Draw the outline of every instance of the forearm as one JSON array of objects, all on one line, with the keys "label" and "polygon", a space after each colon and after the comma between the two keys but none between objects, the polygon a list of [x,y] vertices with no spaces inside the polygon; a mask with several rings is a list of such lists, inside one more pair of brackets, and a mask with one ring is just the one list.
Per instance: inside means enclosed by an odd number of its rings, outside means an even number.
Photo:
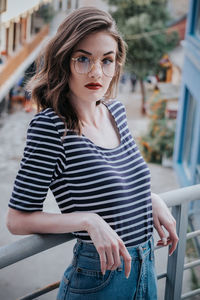
[{"label": "forearm", "polygon": [[[152,201],[153,213],[154,225],[161,239],[162,240],[158,241],[158,245],[167,245],[171,244],[171,246],[169,252],[170,256],[173,253],[176,248],[178,241],[178,237],[176,231],[176,222],[169,209],[165,203],[160,197],[159,195],[155,194],[152,193]],[[166,231],[168,232],[168,236],[166,235]],[[164,232],[163,228],[164,226],[165,230]]]},{"label": "forearm", "polygon": [[14,234],[21,235],[31,234],[38,233],[65,233],[77,231],[87,230],[89,221],[93,217],[94,213],[81,212],[64,214],[60,214],[41,212],[36,212],[28,213],[24,212],[16,211],[12,209],[9,209],[7,220],[7,226],[10,232]]},{"label": "forearm", "polygon": [[11,233],[23,235],[37,233],[63,233],[79,231],[87,231],[97,250],[100,257],[102,274],[105,274],[105,269],[115,270],[121,263],[120,255],[124,258],[126,278],[128,278],[131,268],[131,257],[123,242],[114,230],[98,214],[87,212],[82,212],[63,214],[56,214],[41,212],[37,212],[27,213],[15,210],[10,208],[7,217],[7,226]]}]

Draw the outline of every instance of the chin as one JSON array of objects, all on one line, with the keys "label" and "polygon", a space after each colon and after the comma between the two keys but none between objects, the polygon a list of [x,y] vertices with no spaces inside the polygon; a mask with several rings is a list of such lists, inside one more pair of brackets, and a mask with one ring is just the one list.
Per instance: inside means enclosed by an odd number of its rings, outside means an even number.
[{"label": "chin", "polygon": [[105,92],[101,93],[103,92],[99,93],[101,92],[91,92],[93,93],[89,93],[87,97],[88,99],[89,101],[89,99],[98,101],[99,100],[103,98],[105,94]]}]

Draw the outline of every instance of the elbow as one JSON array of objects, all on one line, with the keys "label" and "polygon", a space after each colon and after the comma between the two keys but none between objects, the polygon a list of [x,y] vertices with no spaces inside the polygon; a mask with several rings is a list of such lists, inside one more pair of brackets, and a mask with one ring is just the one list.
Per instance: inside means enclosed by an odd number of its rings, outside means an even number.
[{"label": "elbow", "polygon": [[7,228],[11,234],[17,234],[17,232],[14,226],[13,227],[13,223],[8,217],[6,222]]},{"label": "elbow", "polygon": [[21,215],[20,212],[9,208],[9,210],[7,214],[6,223],[6,225],[10,233],[14,235],[21,235],[28,234],[24,232],[25,225],[24,227],[23,222],[23,218],[19,215]]},{"label": "elbow", "polygon": [[15,220],[12,219],[9,215],[9,214],[7,215],[6,224],[7,228],[11,234],[15,235],[19,235],[19,233],[17,229],[17,227],[15,223],[16,223]]}]

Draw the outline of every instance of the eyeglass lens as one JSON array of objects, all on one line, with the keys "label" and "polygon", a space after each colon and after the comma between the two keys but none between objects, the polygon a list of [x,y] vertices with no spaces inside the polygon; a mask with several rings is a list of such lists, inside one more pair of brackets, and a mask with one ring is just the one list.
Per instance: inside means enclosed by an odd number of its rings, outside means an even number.
[{"label": "eyeglass lens", "polygon": [[[86,57],[81,57],[74,60],[75,68],[76,72],[81,74],[85,74],[89,73],[92,69],[94,65],[97,62],[94,62],[90,59]],[[114,62],[109,59],[105,59],[101,61],[100,62],[100,63],[102,70],[104,74],[104,75],[109,76],[113,76],[115,71],[115,62]]]}]

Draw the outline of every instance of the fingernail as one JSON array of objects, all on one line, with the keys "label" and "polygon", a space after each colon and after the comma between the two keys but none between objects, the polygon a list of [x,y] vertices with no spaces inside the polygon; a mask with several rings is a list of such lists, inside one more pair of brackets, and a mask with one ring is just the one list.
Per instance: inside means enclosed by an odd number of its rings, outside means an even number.
[{"label": "fingernail", "polygon": [[167,240],[164,236],[162,239],[163,244],[166,245],[167,245]]},{"label": "fingernail", "polygon": [[129,272],[127,276],[126,274],[126,278],[128,279],[130,274]]}]

